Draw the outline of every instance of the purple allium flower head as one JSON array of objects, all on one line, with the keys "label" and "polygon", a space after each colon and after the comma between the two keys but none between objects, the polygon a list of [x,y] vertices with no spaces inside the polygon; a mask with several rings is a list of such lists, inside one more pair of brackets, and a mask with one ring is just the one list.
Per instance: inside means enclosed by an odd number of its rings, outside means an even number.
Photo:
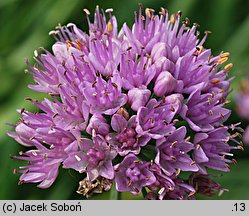
[{"label": "purple allium flower head", "polygon": [[[17,111],[21,114],[20,122],[14,125],[15,130],[7,133],[22,145],[30,149],[25,152],[20,152],[20,156],[11,156],[29,162],[14,172],[21,174],[20,183],[39,183],[38,187],[45,188],[50,187],[57,177],[60,166],[66,169],[73,169],[82,175],[78,192],[88,197],[94,194],[116,188],[111,186],[115,181],[117,192],[129,191],[133,194],[143,193],[144,197],[148,199],[194,199],[194,193],[210,195],[214,193],[208,182],[216,189],[221,188],[209,179],[208,170],[230,171],[228,163],[236,163],[230,150],[243,148],[237,139],[239,132],[230,132],[238,129],[237,124],[229,126],[225,125],[231,111],[224,107],[230,102],[226,100],[229,92],[230,82],[228,72],[232,64],[223,65],[228,59],[229,53],[223,51],[217,56],[212,56],[211,50],[204,47],[208,31],[201,40],[195,24],[191,27],[188,18],[181,23],[181,12],[170,15],[167,10],[162,8],[158,16],[153,9],[146,9],[143,16],[141,4],[139,12],[135,14],[135,21],[131,29],[125,22],[119,31],[116,18],[112,14],[112,9],[102,10],[96,7],[93,24],[90,18],[90,12],[85,8],[89,29],[88,33],[81,30],[74,24],[70,23],[66,26],[59,26],[49,33],[56,39],[51,52],[42,48],[34,53],[35,66],[27,61],[29,69],[25,71],[33,77],[35,84],[29,85],[30,89],[48,94],[41,102],[27,97],[39,110],[34,113],[22,109]],[[190,172],[189,178],[183,178],[185,172]],[[239,108],[246,114],[247,109]],[[231,145],[231,141],[235,141],[237,145]]]}]

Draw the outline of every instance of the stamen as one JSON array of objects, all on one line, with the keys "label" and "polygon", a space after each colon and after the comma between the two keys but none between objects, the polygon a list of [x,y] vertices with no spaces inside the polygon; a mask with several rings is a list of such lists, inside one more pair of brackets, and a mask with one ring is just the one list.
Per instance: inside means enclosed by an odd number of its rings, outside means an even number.
[{"label": "stamen", "polygon": [[68,23],[67,26],[67,28],[74,27],[76,25],[72,23]]},{"label": "stamen", "polygon": [[198,55],[200,55],[201,54],[203,50],[203,46],[199,46],[197,47],[196,47]]},{"label": "stamen", "polygon": [[110,32],[114,31],[113,30],[113,27],[111,21],[108,21],[107,27],[107,31]]},{"label": "stamen", "polygon": [[162,7],[161,6],[159,14],[165,16],[166,14],[166,9]]},{"label": "stamen", "polygon": [[190,21],[188,17],[185,18],[185,23],[186,25],[190,25]]},{"label": "stamen", "polygon": [[139,190],[137,188],[133,186],[132,189],[137,193],[139,193]]},{"label": "stamen", "polygon": [[127,185],[127,187],[130,187],[132,183],[132,180],[130,180]]},{"label": "stamen", "polygon": [[95,129],[92,129],[92,137],[96,137],[96,133]]},{"label": "stamen", "polygon": [[56,113],[51,117],[54,118],[60,114]]},{"label": "stamen", "polygon": [[116,113],[122,116],[128,121],[129,119],[129,114],[127,110],[125,108],[121,107]]},{"label": "stamen", "polygon": [[185,140],[185,142],[189,142],[191,138],[189,135]]},{"label": "stamen", "polygon": [[23,108],[20,110],[20,114],[23,114],[25,110],[25,108]]},{"label": "stamen", "polygon": [[175,156],[171,156],[170,155],[171,159],[176,160],[176,157]]},{"label": "stamen", "polygon": [[200,144],[197,144],[196,149],[199,150],[201,146]]},{"label": "stamen", "polygon": [[211,94],[212,99],[213,98],[215,97],[215,93],[213,91]]},{"label": "stamen", "polygon": [[224,52],[226,53],[223,53],[219,56],[222,58],[231,56],[230,55],[230,53],[228,52]]},{"label": "stamen", "polygon": [[237,164],[237,160],[236,159],[232,159],[232,163],[235,164]]},{"label": "stamen", "polygon": [[110,94],[111,93],[107,91],[103,93],[105,94],[104,95],[106,96]]},{"label": "stamen", "polygon": [[32,154],[35,156],[37,156],[37,152],[34,150],[33,149]]},{"label": "stamen", "polygon": [[223,57],[219,59],[216,61],[216,62],[220,64],[222,64],[226,62],[227,62],[228,58],[229,57]]},{"label": "stamen", "polygon": [[109,8],[104,11],[107,13],[112,13],[113,11],[113,9],[111,8]]},{"label": "stamen", "polygon": [[98,71],[96,71],[96,76],[99,77],[100,76],[100,72]]},{"label": "stamen", "polygon": [[237,149],[244,151],[244,147],[242,145],[238,145],[240,146],[237,146]]},{"label": "stamen", "polygon": [[173,13],[170,17],[170,23],[173,24],[175,23],[176,19],[175,13],[174,15]]},{"label": "stamen", "polygon": [[81,161],[81,158],[77,155],[75,155],[76,160],[79,162]]},{"label": "stamen", "polygon": [[231,102],[232,101],[228,100],[224,102],[224,105],[227,105],[231,103]]},{"label": "stamen", "polygon": [[67,40],[66,41],[66,45],[68,50],[70,47],[73,47],[73,45],[71,41]]},{"label": "stamen", "polygon": [[188,197],[189,197],[193,196],[196,192],[197,191],[193,191],[189,193]]},{"label": "stamen", "polygon": [[219,113],[220,117],[223,119],[224,119],[224,115],[221,113]]},{"label": "stamen", "polygon": [[83,9],[83,10],[86,14],[87,15],[89,16],[90,15],[90,11],[87,9]]},{"label": "stamen", "polygon": [[214,116],[212,115],[214,114],[212,110],[209,110],[209,111],[210,116]]},{"label": "stamen", "polygon": [[211,83],[214,84],[218,84],[220,81],[221,80],[217,78],[213,78],[215,79],[211,80]]},{"label": "stamen", "polygon": [[176,177],[180,174],[181,170],[181,169],[178,168],[175,175],[176,175]]},{"label": "stamen", "polygon": [[34,56],[37,57],[38,57],[38,51],[36,50],[34,50]]},{"label": "stamen", "polygon": [[77,39],[75,40],[76,46],[76,48],[81,51],[82,49],[83,44]]},{"label": "stamen", "polygon": [[163,120],[163,123],[166,125],[170,124],[165,120]]},{"label": "stamen", "polygon": [[111,83],[113,87],[117,89],[118,87],[119,86],[115,83],[113,82]]},{"label": "stamen", "polygon": [[165,188],[161,188],[158,192],[159,196],[160,195],[164,192]]},{"label": "stamen", "polygon": [[175,141],[171,144],[170,148],[171,148],[175,147],[178,142],[179,141]]},{"label": "stamen", "polygon": [[224,68],[225,71],[229,71],[233,66],[232,62],[231,64],[230,62],[229,64],[227,64]]},{"label": "stamen", "polygon": [[153,14],[155,11],[154,10],[150,8],[146,8],[145,11],[146,16],[149,16],[147,17],[152,18]]},{"label": "stamen", "polygon": [[171,105],[170,110],[173,112],[175,112],[175,108]]},{"label": "stamen", "polygon": [[155,109],[161,106],[160,104],[156,104],[158,105],[154,105],[153,108]]},{"label": "stamen", "polygon": [[20,180],[18,183],[18,185],[22,185],[24,182],[24,180]]}]

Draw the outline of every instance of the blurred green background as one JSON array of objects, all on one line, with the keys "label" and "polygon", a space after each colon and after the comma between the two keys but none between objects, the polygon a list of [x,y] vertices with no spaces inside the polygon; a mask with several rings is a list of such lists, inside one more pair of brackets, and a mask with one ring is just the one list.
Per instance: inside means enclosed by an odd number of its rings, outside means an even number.
[{"label": "blurred green background", "polygon": [[[87,26],[84,14],[82,8],[88,8],[93,13],[95,6],[98,5],[103,8],[113,8],[120,27],[123,22],[127,22],[131,26],[133,19],[133,12],[138,9],[138,2],[142,3],[145,9],[147,7],[153,8],[157,11],[162,7],[168,8],[171,13],[177,12],[180,9],[183,13],[183,17],[188,17],[193,24],[195,22],[201,25],[199,29],[202,34],[206,29],[212,32],[204,46],[212,48],[214,54],[218,54],[222,51],[227,51],[231,52],[231,56],[230,61],[233,62],[234,66],[230,73],[235,76],[232,85],[233,92],[230,96],[231,103],[229,107],[235,110],[233,98],[241,80],[249,71],[249,0],[204,0],[142,0],[138,1],[134,0],[121,1],[111,0],[107,1],[73,0],[0,0],[0,114],[0,199],[83,199],[83,197],[75,192],[81,179],[80,175],[73,171],[61,171],[57,180],[51,188],[44,190],[36,188],[35,185],[27,184],[18,186],[18,175],[15,175],[11,172],[20,165],[20,161],[11,160],[8,156],[17,154],[21,150],[21,146],[6,135],[6,131],[12,129],[4,124],[6,122],[16,123],[19,117],[15,110],[25,107],[30,110],[37,109],[23,99],[29,97],[41,99],[43,95],[28,89],[27,84],[32,83],[31,77],[23,72],[25,68],[24,58],[32,59],[33,51],[42,46],[51,51],[51,46],[54,42],[53,38],[48,36],[48,32],[53,29],[58,23],[65,24],[69,22],[75,23],[86,31]],[[228,188],[230,192],[226,192],[222,197],[215,197],[211,199],[249,199],[249,151],[246,147],[244,152],[235,151],[235,157],[238,161],[238,165],[232,165],[232,171],[225,174],[216,180],[225,188]],[[242,121],[242,127],[246,126],[249,123],[239,119],[234,110],[230,122],[234,123]],[[96,196],[93,198],[104,198],[104,199],[115,198],[116,195],[112,193],[106,193],[100,196]],[[126,194],[122,194],[122,198],[128,198]]]}]

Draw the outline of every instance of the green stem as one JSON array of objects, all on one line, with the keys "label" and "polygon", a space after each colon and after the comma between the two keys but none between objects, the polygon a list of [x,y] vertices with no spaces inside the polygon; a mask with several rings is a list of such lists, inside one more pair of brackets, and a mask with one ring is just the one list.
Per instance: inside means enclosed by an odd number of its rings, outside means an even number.
[{"label": "green stem", "polygon": [[122,200],[122,193],[121,192],[117,192],[117,200]]},{"label": "green stem", "polygon": [[146,189],[144,187],[142,188],[142,192],[144,199],[146,197],[147,193]]}]

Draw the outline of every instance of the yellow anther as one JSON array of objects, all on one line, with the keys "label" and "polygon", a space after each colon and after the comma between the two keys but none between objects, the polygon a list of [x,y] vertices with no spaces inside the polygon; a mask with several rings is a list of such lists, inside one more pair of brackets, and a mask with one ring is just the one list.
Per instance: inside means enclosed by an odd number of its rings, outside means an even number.
[{"label": "yellow anther", "polygon": [[175,13],[174,15],[173,13],[170,17],[170,21],[173,25],[175,23],[176,19]]},{"label": "yellow anther", "polygon": [[151,18],[154,12],[154,10],[150,8],[146,8],[145,10],[145,14],[150,18]]},{"label": "yellow anther", "polygon": [[178,168],[175,174],[177,176],[180,174],[181,170]]},{"label": "yellow anther", "polygon": [[233,66],[232,62],[231,64],[230,62],[229,64],[227,64],[224,68],[225,71],[229,71]]},{"label": "yellow anther", "polygon": [[198,55],[200,55],[201,54],[203,50],[203,46],[199,46],[197,47],[196,47]]},{"label": "yellow anther", "polygon": [[226,53],[223,53],[219,56],[222,58],[231,56],[230,55],[230,53],[228,52],[224,52]]},{"label": "yellow anther", "polygon": [[227,62],[228,58],[229,57],[222,57],[218,59],[217,62],[217,63],[222,64],[226,62]]},{"label": "yellow anther", "polygon": [[211,83],[214,84],[218,84],[220,81],[221,80],[217,78],[213,78],[215,79],[211,80]]},{"label": "yellow anther", "polygon": [[212,115],[214,114],[212,110],[209,110],[209,111],[210,116],[214,116]]},{"label": "yellow anther", "polygon": [[76,45],[76,47],[78,50],[82,50],[82,48],[81,48],[83,44],[77,39],[75,41]]},{"label": "yellow anther", "polygon": [[66,40],[66,44],[67,48],[68,49],[73,46],[72,42],[68,40]]},{"label": "yellow anther", "polygon": [[113,27],[111,21],[108,21],[107,28],[108,32],[112,32],[113,31]]}]

